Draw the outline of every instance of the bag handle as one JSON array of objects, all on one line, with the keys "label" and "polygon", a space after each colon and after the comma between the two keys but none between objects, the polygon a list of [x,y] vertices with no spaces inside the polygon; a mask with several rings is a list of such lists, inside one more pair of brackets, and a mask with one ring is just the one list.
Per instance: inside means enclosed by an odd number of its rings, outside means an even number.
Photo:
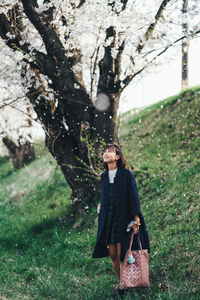
[{"label": "bag handle", "polygon": [[[131,251],[133,241],[134,233],[135,232],[132,232],[131,237],[129,248],[129,251]],[[142,246],[139,236],[139,233],[137,234],[138,238],[138,241],[140,248],[141,251],[143,249]]]}]

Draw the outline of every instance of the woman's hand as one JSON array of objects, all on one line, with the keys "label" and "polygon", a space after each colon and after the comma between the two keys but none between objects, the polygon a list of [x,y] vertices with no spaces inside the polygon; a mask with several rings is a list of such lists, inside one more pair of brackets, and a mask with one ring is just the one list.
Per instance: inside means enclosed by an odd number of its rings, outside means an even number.
[{"label": "woman's hand", "polygon": [[135,224],[132,225],[133,230],[134,234],[137,234],[139,231],[139,226],[141,225],[139,225],[135,223]]},{"label": "woman's hand", "polygon": [[132,228],[135,235],[136,234],[139,232],[140,220],[138,216],[136,214],[135,219],[135,220],[133,224],[128,227],[128,228]]},{"label": "woman's hand", "polygon": [[100,213],[101,203],[99,203],[97,209],[97,214],[99,214]]}]

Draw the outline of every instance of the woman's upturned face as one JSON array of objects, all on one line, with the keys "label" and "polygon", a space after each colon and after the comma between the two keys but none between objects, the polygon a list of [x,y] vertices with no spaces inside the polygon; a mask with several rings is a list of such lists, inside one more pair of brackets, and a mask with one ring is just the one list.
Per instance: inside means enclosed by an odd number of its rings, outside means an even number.
[{"label": "woman's upturned face", "polygon": [[105,149],[105,150],[103,154],[103,161],[107,163],[112,163],[118,159],[119,159],[119,155],[117,155],[114,148],[109,148]]}]

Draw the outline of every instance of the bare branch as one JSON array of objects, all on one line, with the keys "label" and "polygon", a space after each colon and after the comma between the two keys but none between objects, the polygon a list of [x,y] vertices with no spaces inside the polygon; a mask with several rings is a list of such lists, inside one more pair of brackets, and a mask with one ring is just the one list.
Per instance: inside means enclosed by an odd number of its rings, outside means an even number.
[{"label": "bare branch", "polygon": [[[158,47],[160,48],[157,48],[144,52],[141,54],[143,58],[150,54],[152,54],[152,53],[160,50],[164,48],[162,47]],[[197,38],[199,38],[198,33],[200,33],[199,30],[198,31],[191,33],[189,37],[187,34],[187,39],[189,40],[187,41]],[[170,47],[174,45],[175,42],[176,44],[180,41],[184,40],[186,37],[186,36],[184,36],[180,38],[176,40],[176,41],[169,45]],[[130,58],[131,60],[131,57]]]},{"label": "bare branch", "polygon": [[42,124],[37,117],[36,119],[35,119],[29,115],[29,114],[18,108],[12,105],[7,104],[9,105],[8,106],[18,111],[27,116],[35,122],[41,125],[42,127]]},{"label": "bare branch", "polygon": [[[0,110],[1,109],[12,104],[20,99],[25,98],[25,95],[24,95],[20,97],[18,97],[16,98],[9,103],[6,103],[0,106]],[[6,101],[10,100],[12,98],[6,98],[8,99],[3,99],[3,102]]]},{"label": "bare branch", "polygon": [[[6,103],[1,106],[0,105],[0,109],[4,108],[4,107],[8,106],[17,101],[20,99],[30,96],[32,96],[32,95],[37,93],[38,95],[38,91],[35,92],[29,93],[28,93],[25,95],[18,97],[14,99],[9,103]],[[4,102],[12,99],[10,98],[6,98],[8,99],[3,99],[3,103]]]}]

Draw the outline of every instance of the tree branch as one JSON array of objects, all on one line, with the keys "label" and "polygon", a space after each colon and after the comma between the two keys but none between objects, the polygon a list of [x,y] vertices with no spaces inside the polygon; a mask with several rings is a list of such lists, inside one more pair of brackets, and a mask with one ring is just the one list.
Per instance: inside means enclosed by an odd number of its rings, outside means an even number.
[{"label": "tree branch", "polygon": [[[13,103],[19,100],[20,99],[31,96],[34,94],[38,94],[38,90],[36,91],[31,93],[27,93],[26,95],[21,96],[14,99],[9,103],[6,103],[0,106],[0,109],[5,108],[3,107],[9,106]],[[8,99],[3,99],[3,102],[6,101],[10,100],[12,98],[6,98]]]},{"label": "tree branch", "polygon": [[[91,62],[92,60],[92,59],[95,54],[96,51],[96,54],[93,66],[93,70],[92,70],[91,71],[91,89],[90,94],[92,99],[93,90],[94,78],[96,74],[96,71],[98,56],[100,48],[100,46],[98,46],[97,49],[96,48],[91,58]],[[92,68],[91,66],[91,70]]]},{"label": "tree branch", "polygon": [[8,106],[18,111],[27,116],[35,122],[41,125],[42,126],[43,125],[39,120],[38,118],[35,119],[29,115],[29,114],[18,108],[12,105],[8,104]]},{"label": "tree branch", "polygon": [[116,84],[119,79],[121,70],[121,64],[122,56],[125,46],[125,40],[123,40],[123,41],[119,48],[118,49],[117,58],[116,56],[115,63],[115,71],[116,77],[115,82]]},{"label": "tree branch", "polygon": [[80,0],[80,2],[77,7],[77,8],[81,8],[85,2],[85,0]]},{"label": "tree branch", "polygon": [[[132,75],[127,76],[122,82],[123,83],[123,87],[121,88],[116,96],[116,97],[120,94],[118,93],[122,93],[122,92],[133,79],[135,77],[138,75],[152,63],[160,56],[164,53],[170,48],[185,38],[186,36],[184,35],[176,40],[172,43],[166,47],[159,53],[149,62],[143,67],[134,74]],[[200,29],[194,32],[189,35],[187,35],[192,37],[200,33]]]},{"label": "tree branch", "polygon": [[[163,10],[164,10],[167,5],[171,0],[163,0],[155,16],[155,22],[150,24],[145,34],[145,38],[147,42],[148,41],[152,34],[154,29],[155,29],[157,23],[159,19],[162,15]],[[138,54],[139,53],[141,53],[141,51],[143,48],[145,44],[141,41],[137,47]]]},{"label": "tree branch", "polygon": [[62,94],[70,90],[75,99],[77,91],[73,86],[75,82],[79,86],[81,91],[86,94],[86,91],[83,85],[75,79],[76,77],[72,68],[76,60],[70,58],[68,59],[65,52],[65,49],[57,35],[56,31],[45,15],[45,13],[37,13],[36,1],[32,0],[21,0],[23,5],[25,14],[36,29],[39,33],[43,40],[47,51],[47,55],[49,62],[45,60],[45,73],[53,82],[54,86],[57,86],[56,90],[59,90],[59,93]]},{"label": "tree branch", "polygon": [[[44,72],[44,65],[47,65],[43,62],[45,61],[47,57],[44,53],[39,51],[34,48],[28,43],[20,43],[21,39],[19,35],[17,37],[14,33],[9,22],[4,13],[0,13],[0,37],[5,41],[7,46],[15,51],[20,51],[24,54],[28,54],[33,61],[35,61],[35,68],[38,67],[43,74]],[[9,37],[10,34],[13,37]]]},{"label": "tree branch", "polygon": [[115,39],[116,33],[113,27],[111,25],[106,31],[106,37],[105,41],[109,39],[109,38],[113,38],[113,40],[110,45],[104,47],[105,49],[104,56],[99,62],[99,74],[100,72],[98,86],[97,88],[98,92],[103,92],[107,94],[107,95],[115,93],[115,78],[114,61],[111,50],[115,45]]},{"label": "tree branch", "polygon": [[[6,103],[0,106],[0,110],[1,109],[12,104],[20,99],[25,98],[25,95],[24,95],[20,97],[18,97],[16,98],[9,103]],[[6,98],[8,99],[3,99],[3,103],[5,101],[11,100],[11,98]]]},{"label": "tree branch", "polygon": [[31,22],[37,30],[42,38],[44,42],[48,55],[52,57],[56,57],[57,61],[60,62],[64,60],[65,61],[66,60],[65,51],[65,50],[55,31],[52,26],[49,22],[47,18],[45,18],[44,13],[37,13],[36,10],[35,1],[31,0],[27,1],[28,0],[21,0],[22,3],[24,8],[24,11],[27,16]]}]

